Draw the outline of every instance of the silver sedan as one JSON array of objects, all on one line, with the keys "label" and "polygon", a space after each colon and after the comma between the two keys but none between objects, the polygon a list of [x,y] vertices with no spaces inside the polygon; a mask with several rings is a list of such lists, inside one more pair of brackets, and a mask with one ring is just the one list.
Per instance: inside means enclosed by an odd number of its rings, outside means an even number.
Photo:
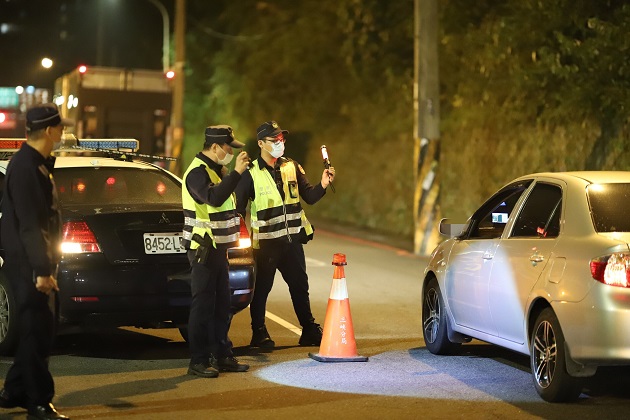
[{"label": "silver sedan", "polygon": [[474,338],[529,355],[535,388],[545,401],[556,402],[577,400],[581,392],[584,378],[594,374],[599,365],[630,365],[630,219],[628,207],[630,200],[630,172],[601,172],[538,173],[521,177],[507,184],[486,201],[465,223],[457,224],[445,219],[440,222],[440,232],[450,237],[435,248],[424,274],[422,314],[424,338],[428,349],[435,354],[454,353],[461,344]]}]

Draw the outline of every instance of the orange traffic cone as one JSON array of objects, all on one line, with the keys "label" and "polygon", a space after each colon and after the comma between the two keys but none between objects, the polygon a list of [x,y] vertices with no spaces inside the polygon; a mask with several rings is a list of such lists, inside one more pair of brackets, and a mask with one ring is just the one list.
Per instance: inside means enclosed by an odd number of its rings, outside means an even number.
[{"label": "orange traffic cone", "polygon": [[335,266],[332,285],[328,303],[323,332],[319,353],[315,354],[309,352],[309,357],[320,362],[336,362],[359,361],[367,361],[368,357],[358,356],[356,346],[344,271],[343,266],[347,264],[345,254],[336,253],[333,257],[332,265]]}]

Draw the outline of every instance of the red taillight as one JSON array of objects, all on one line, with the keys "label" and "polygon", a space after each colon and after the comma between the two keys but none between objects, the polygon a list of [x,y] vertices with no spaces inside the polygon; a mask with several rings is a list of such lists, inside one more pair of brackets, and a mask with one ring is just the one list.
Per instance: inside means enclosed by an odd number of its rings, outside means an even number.
[{"label": "red taillight", "polygon": [[239,243],[237,247],[238,248],[247,248],[251,247],[251,241],[248,229],[247,228],[246,224],[243,218],[241,216],[240,221],[240,236]]},{"label": "red taillight", "polygon": [[159,195],[164,195],[166,191],[166,185],[162,182],[160,181],[157,183],[156,190]]},{"label": "red taillight", "polygon": [[63,227],[63,238],[61,247],[62,253],[66,254],[77,253],[101,252],[99,244],[97,243],[95,235],[89,227],[86,222],[80,221],[75,221],[73,222],[66,222]]},{"label": "red taillight", "polygon": [[98,297],[84,296],[74,296],[76,297],[72,297],[71,300],[78,303],[84,303],[99,302],[99,298]]},{"label": "red taillight", "polygon": [[590,262],[590,268],[592,277],[596,280],[604,284],[621,287],[630,287],[630,254],[618,253],[608,255],[592,259]]}]

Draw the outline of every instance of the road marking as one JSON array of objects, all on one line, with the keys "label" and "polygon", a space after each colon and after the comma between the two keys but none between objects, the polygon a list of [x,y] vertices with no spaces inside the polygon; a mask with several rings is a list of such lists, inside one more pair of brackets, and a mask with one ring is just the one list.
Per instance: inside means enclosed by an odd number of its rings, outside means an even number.
[{"label": "road marking", "polygon": [[326,263],[319,260],[307,257],[305,257],[306,264],[309,266],[314,267],[323,267],[327,265]]},{"label": "road marking", "polygon": [[300,337],[302,332],[301,328],[296,326],[276,315],[268,311],[266,311],[265,315],[267,316],[266,317],[282,326],[286,328]]}]

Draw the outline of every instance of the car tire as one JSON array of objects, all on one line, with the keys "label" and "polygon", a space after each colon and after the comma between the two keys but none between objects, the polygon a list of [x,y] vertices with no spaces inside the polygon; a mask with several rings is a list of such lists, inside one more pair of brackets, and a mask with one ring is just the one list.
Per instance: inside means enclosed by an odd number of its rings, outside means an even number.
[{"label": "car tire", "polygon": [[423,292],[422,318],[423,332],[423,337],[427,348],[431,353],[440,355],[451,354],[457,351],[462,343],[453,343],[448,338],[448,321],[443,298],[437,281],[434,277],[426,285]]},{"label": "car tire", "polygon": [[13,356],[18,338],[17,309],[13,292],[9,281],[4,274],[0,272],[0,355],[5,356]]},{"label": "car tire", "polygon": [[189,340],[188,328],[186,327],[179,327],[179,331],[182,337],[187,343]]},{"label": "car tire", "polygon": [[538,316],[534,325],[530,339],[530,362],[536,390],[542,399],[549,402],[568,402],[577,400],[581,393],[583,380],[569,375],[566,369],[566,363],[565,340],[558,320],[552,308],[545,308]]}]

